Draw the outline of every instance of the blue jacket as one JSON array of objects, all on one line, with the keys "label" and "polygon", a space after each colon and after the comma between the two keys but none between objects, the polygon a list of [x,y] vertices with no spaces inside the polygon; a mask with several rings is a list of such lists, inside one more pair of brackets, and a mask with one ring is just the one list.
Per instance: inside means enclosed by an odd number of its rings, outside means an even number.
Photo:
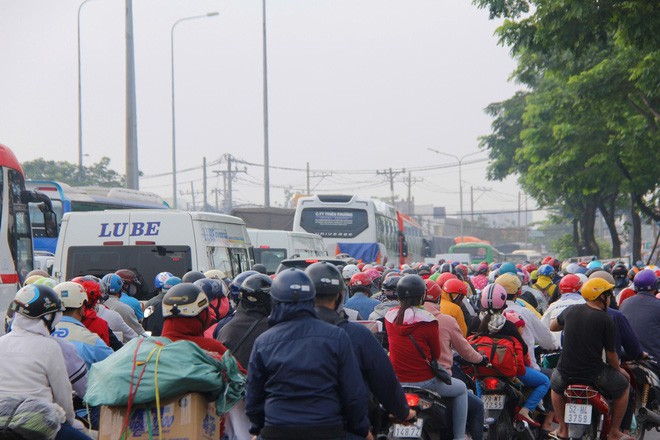
[{"label": "blue jacket", "polygon": [[323,307],[316,307],[316,314],[321,320],[340,327],[347,333],[350,339],[366,385],[371,392],[388,413],[393,415],[402,420],[406,419],[409,413],[409,408],[404,393],[387,354],[371,331],[361,324],[348,321],[333,310]]},{"label": "blue jacket", "polygon": [[369,297],[363,292],[356,292],[352,297],[347,300],[344,306],[345,308],[349,308],[358,311],[360,315],[361,319],[367,320],[369,316],[373,311],[375,307],[380,304],[380,301]]},{"label": "blue jacket", "polygon": [[651,294],[647,292],[640,292],[627,299],[621,306],[621,311],[627,318],[632,329],[637,336],[643,350],[656,359],[660,359],[660,301]]},{"label": "blue jacket", "polygon": [[120,299],[120,301],[130,306],[133,310],[137,318],[137,320],[141,322],[143,320],[144,314],[139,300],[122,292]]},{"label": "blue jacket", "polygon": [[369,431],[368,410],[368,396],[350,340],[346,332],[315,317],[312,301],[291,304],[281,303],[274,305],[270,318],[272,327],[257,338],[250,357],[246,390],[246,413],[252,425],[250,432],[256,434],[265,427],[272,429],[302,429],[318,427],[343,429],[355,435],[365,437]]},{"label": "blue jacket", "polygon": [[633,330],[630,323],[624,314],[618,310],[613,309],[608,307],[607,311],[608,315],[612,318],[616,325],[616,349],[618,357],[621,359],[624,352],[627,359],[633,360],[640,359],[642,354],[642,348],[638,339]]},{"label": "blue jacket", "polygon": [[93,363],[101,361],[113,353],[113,350],[105,344],[101,338],[87,329],[81,322],[74,318],[69,316],[63,316],[53,331],[52,336],[59,338],[65,339],[73,344],[78,354],[85,362],[88,370]]}]

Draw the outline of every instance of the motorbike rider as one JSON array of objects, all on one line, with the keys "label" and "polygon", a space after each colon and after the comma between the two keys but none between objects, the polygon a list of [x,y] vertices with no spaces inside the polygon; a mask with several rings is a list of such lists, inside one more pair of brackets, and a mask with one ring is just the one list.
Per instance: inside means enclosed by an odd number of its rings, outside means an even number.
[{"label": "motorbike rider", "polygon": [[[559,422],[559,427],[555,434],[556,438],[563,439],[568,437],[568,426],[564,421],[565,391],[569,379],[573,377],[591,379],[605,396],[613,400],[611,416],[611,429],[608,438],[615,440],[623,437],[620,427],[628,402],[629,386],[627,376],[621,367],[615,348],[616,325],[606,312],[614,286],[601,278],[591,278],[582,286],[581,293],[587,303],[566,308],[551,324],[551,330],[556,331],[563,330],[563,349],[557,367],[552,376],[551,384],[553,405]],[[604,349],[608,363],[603,363],[601,357]]]},{"label": "motorbike rider", "polygon": [[310,278],[302,270],[291,268],[280,272],[271,285],[272,311],[269,317],[270,328],[256,339],[249,361],[246,391],[246,413],[251,423],[250,433],[264,440],[277,439],[340,439],[371,438],[367,416],[368,400],[367,391],[349,338],[344,330],[317,319],[314,309],[315,287]]},{"label": "motorbike rider", "polygon": [[637,293],[622,304],[620,310],[628,319],[633,330],[637,336],[641,345],[646,352],[657,360],[660,359],[660,302],[655,296],[658,291],[658,280],[654,272],[649,269],[644,269],[635,275],[633,283]]},{"label": "motorbike rider", "polygon": [[[581,294],[579,293],[583,283],[581,279],[576,274],[566,274],[561,280],[558,287],[561,297],[550,305],[542,317],[543,324],[549,329],[552,320],[556,318],[560,313],[568,307],[578,304],[583,304],[585,301]],[[553,336],[558,346],[561,346],[561,332],[553,332]]]},{"label": "motorbike rider", "polygon": [[158,290],[158,294],[150,299],[145,305],[145,317],[142,324],[145,330],[151,333],[152,336],[161,336],[164,320],[162,310],[162,301],[165,294],[175,285],[182,283],[181,279],[172,275],[168,272],[160,272],[155,279],[155,284]]},{"label": "motorbike rider", "polygon": [[120,301],[130,306],[134,312],[139,323],[143,321],[143,310],[142,305],[138,299],[134,297],[138,292],[142,284],[135,272],[129,269],[121,269],[115,272],[122,280],[122,294],[120,297]]},{"label": "motorbike rider", "polygon": [[82,322],[89,330],[98,335],[109,346],[115,351],[119,350],[124,345],[111,330],[110,325],[105,319],[98,314],[98,304],[101,297],[100,286],[96,277],[90,275],[86,276],[73,278],[72,281],[81,285],[86,292],[88,299],[85,305]]},{"label": "motorbike rider", "polygon": [[542,264],[537,271],[537,278],[532,287],[542,293],[547,298],[548,304],[550,304],[559,299],[559,293],[555,282],[556,278],[556,273],[554,268],[548,264]]},{"label": "motorbike rider", "polygon": [[350,293],[351,297],[345,302],[344,307],[348,309],[356,310],[361,318],[362,319],[367,319],[374,310],[380,303],[379,301],[370,297],[373,283],[371,276],[368,273],[362,272],[352,276],[349,282]]},{"label": "motorbike rider", "polygon": [[464,337],[467,337],[467,327],[465,315],[459,304],[467,296],[467,284],[460,280],[453,274],[446,272],[438,278],[437,282],[442,290],[440,305],[440,313],[453,317],[457,322]]},{"label": "motorbike rider", "polygon": [[134,311],[130,306],[120,301],[120,299],[123,293],[122,289],[123,281],[117,274],[113,273],[104,276],[101,281],[101,289],[108,296],[104,303],[108,308],[115,311],[121,316],[124,321],[136,334],[141,335],[145,334],[145,331],[138,321]]},{"label": "motorbike rider", "polygon": [[[429,312],[421,307],[426,293],[426,285],[423,279],[417,275],[404,275],[397,285],[397,292],[401,305],[392,309],[386,314],[386,324],[389,342],[390,358],[396,374],[402,385],[413,385],[430,390],[450,399],[452,403],[452,424],[454,439],[464,439],[465,435],[468,409],[467,387],[464,382],[452,377],[451,384],[447,384],[436,377],[428,364],[428,359],[438,359],[441,355],[440,334],[438,320]],[[416,347],[415,342],[424,353],[424,358]]]},{"label": "motorbike rider", "polygon": [[31,284],[18,291],[11,305],[11,309],[15,312],[15,318],[12,324],[12,331],[0,337],[0,358],[12,360],[4,363],[0,371],[0,400],[12,396],[30,397],[51,404],[57,405],[64,410],[65,419],[54,440],[88,440],[92,439],[83,433],[84,428],[80,422],[75,419],[72,396],[72,387],[60,346],[50,335],[62,316],[63,306],[56,292],[50,287]]},{"label": "motorbike rider", "polygon": [[[409,408],[403,391],[386,353],[368,328],[360,324],[348,321],[345,316],[338,314],[337,310],[343,301],[344,286],[342,277],[338,270],[331,264],[327,262],[319,262],[309,266],[305,271],[312,281],[316,289],[315,310],[318,318],[341,328],[349,335],[365,384],[371,393],[387,412],[402,421],[409,420],[415,417],[415,411]],[[374,404],[370,406],[374,413],[378,414],[378,405]],[[375,420],[377,416],[370,419]]]}]

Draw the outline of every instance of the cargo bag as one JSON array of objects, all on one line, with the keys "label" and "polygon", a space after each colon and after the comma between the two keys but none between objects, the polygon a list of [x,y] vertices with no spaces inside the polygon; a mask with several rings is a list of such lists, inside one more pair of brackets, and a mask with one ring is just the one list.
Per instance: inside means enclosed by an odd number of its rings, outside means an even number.
[{"label": "cargo bag", "polygon": [[472,347],[482,355],[487,357],[489,361],[490,366],[475,366],[477,375],[482,376],[500,376],[513,377],[517,376],[519,365],[525,361],[519,358],[515,346],[516,340],[506,337],[493,337],[489,335],[474,335],[467,338]]}]

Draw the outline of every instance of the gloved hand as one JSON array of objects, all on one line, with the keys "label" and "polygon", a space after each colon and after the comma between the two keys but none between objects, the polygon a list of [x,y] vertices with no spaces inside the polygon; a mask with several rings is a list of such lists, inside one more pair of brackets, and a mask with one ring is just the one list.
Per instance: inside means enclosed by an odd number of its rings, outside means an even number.
[{"label": "gloved hand", "polygon": [[489,363],[489,361],[488,357],[484,356],[482,356],[482,360],[476,365],[481,366],[487,366]]}]

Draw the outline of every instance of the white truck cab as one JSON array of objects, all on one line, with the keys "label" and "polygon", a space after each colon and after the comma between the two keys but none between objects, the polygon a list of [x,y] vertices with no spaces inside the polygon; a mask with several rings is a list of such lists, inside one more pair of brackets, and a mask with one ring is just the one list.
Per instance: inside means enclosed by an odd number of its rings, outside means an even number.
[{"label": "white truck cab", "polygon": [[206,271],[210,269],[223,270],[230,278],[250,268],[253,264],[252,248],[243,220],[236,217],[213,213],[180,211],[176,210],[142,209],[137,210],[114,210],[91,212],[73,212],[65,214],[63,218],[53,266],[53,276],[59,281],[69,280],[77,276],[90,274],[99,277],[122,268],[130,269],[137,272],[142,282],[141,288],[136,297],[141,300],[149,297],[154,290],[154,278],[159,272],[167,271],[180,277],[190,270]]}]

